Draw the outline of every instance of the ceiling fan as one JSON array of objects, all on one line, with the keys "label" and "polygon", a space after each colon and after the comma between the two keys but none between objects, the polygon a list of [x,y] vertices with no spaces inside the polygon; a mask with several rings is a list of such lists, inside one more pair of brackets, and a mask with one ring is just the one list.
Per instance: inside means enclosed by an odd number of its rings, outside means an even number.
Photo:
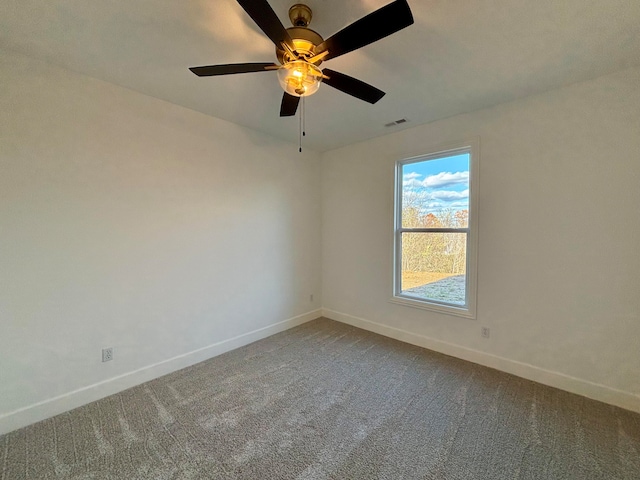
[{"label": "ceiling fan", "polygon": [[284,90],[280,113],[281,117],[295,115],[301,97],[309,96],[316,92],[322,82],[336,89],[372,104],[380,100],[386,93],[364,82],[344,74],[326,68],[322,70],[318,67],[322,62],[332,59],[372,43],[413,24],[413,16],[406,0],[397,0],[369,14],[341,30],[325,40],[319,34],[308,27],[312,17],[312,11],[307,5],[295,4],[289,9],[289,17],[294,26],[286,29],[266,0],[237,0],[239,4],[275,45],[278,63],[246,63],[191,67],[191,72],[202,77],[277,70],[280,83]]}]

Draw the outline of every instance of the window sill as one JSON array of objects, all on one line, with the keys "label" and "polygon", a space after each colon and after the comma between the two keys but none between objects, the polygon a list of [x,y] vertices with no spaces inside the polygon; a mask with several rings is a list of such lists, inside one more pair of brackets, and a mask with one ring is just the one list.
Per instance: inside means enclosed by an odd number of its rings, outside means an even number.
[{"label": "window sill", "polygon": [[406,296],[401,296],[397,295],[390,298],[389,302],[409,307],[432,311],[443,314],[451,315],[465,318],[475,320],[476,316],[474,312],[467,308],[433,303]]}]

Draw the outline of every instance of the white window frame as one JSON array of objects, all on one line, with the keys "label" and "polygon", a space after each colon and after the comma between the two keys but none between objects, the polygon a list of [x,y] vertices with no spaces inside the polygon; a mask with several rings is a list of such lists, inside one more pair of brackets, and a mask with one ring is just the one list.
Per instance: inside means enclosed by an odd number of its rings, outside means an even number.
[{"label": "white window frame", "polygon": [[[402,159],[395,162],[394,214],[393,243],[393,293],[391,302],[403,305],[471,319],[476,319],[477,295],[478,221],[478,206],[479,190],[478,183],[480,154],[479,137],[468,140],[439,146],[427,150],[427,153]],[[470,156],[469,167],[469,210],[468,229],[449,229],[435,228],[408,229],[402,227],[402,211],[403,167],[408,164],[449,157],[467,152]],[[429,300],[401,293],[401,278],[402,232],[442,232],[467,232],[466,267],[466,305],[462,306],[434,300]]]}]

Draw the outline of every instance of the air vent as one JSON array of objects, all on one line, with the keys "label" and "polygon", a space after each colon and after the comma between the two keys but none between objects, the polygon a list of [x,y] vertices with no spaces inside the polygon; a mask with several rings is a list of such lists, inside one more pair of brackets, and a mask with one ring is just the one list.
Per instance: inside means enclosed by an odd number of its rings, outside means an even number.
[{"label": "air vent", "polygon": [[403,118],[386,124],[383,126],[387,127],[390,127],[408,122],[409,121],[405,118]]}]

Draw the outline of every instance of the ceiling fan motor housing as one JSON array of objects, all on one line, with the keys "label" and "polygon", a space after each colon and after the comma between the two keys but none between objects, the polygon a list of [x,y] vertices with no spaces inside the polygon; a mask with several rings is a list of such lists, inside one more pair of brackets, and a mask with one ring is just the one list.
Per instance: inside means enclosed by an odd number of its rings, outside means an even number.
[{"label": "ceiling fan motor housing", "polygon": [[[316,54],[315,48],[325,40],[316,32],[306,27],[294,27],[287,28],[287,30],[294,44],[296,52],[308,58],[310,58]],[[276,46],[276,56],[281,64],[296,60],[296,59],[283,49]],[[315,65],[319,65],[322,61],[322,59],[315,62]]]}]

